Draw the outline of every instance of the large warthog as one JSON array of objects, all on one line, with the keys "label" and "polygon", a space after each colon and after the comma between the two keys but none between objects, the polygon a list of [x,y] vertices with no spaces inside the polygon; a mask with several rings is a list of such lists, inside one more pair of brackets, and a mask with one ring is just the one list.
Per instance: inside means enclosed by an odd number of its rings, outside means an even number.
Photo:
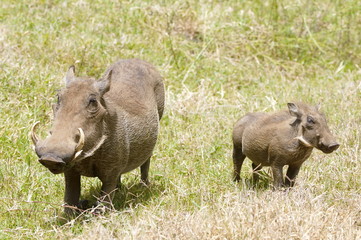
[{"label": "large warthog", "polygon": [[[252,160],[253,176],[254,183],[258,181],[258,171],[264,166],[270,166],[273,174],[273,184],[274,188],[279,188],[283,186],[292,187],[296,177],[302,164],[310,155],[314,147],[325,153],[330,153],[336,150],[339,146],[339,144],[330,132],[324,115],[320,113],[318,106],[312,106],[302,103],[288,103],[288,111],[283,111],[271,114],[261,113],[249,113],[237,121],[233,130],[233,145],[234,181],[240,181],[240,172],[244,159],[247,157]],[[283,166],[288,165],[285,182],[283,178]]]},{"label": "large warthog", "polygon": [[[144,183],[148,183],[148,173],[151,155],[157,140],[159,124],[164,108],[164,87],[161,76],[149,63],[135,59],[130,60],[121,60],[109,67],[102,78],[98,80],[87,77],[76,77],[74,65],[70,67],[65,78],[66,87],[59,92],[57,103],[53,105],[54,115],[54,120],[49,136],[44,140],[39,139],[35,132],[36,123],[32,127],[31,136],[39,162],[55,174],[64,173],[65,179],[65,195],[64,200],[67,205],[75,206],[79,204],[81,176],[98,177],[102,183],[101,191],[107,202],[112,200],[113,193],[120,181],[121,174],[128,172],[140,166],[141,179]],[[65,207],[65,212],[71,212],[70,208]]]}]

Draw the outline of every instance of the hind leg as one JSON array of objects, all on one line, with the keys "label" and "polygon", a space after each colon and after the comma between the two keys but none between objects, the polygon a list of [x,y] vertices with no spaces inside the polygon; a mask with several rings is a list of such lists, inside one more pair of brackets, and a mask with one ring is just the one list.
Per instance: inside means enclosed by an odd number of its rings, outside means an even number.
[{"label": "hind leg", "polygon": [[253,171],[252,175],[253,177],[253,183],[256,184],[257,184],[257,183],[259,180],[259,175],[258,171],[262,169],[262,167],[259,163],[259,165],[252,163],[252,167]]},{"label": "hind leg", "polygon": [[150,158],[148,158],[148,159],[143,165],[142,164],[140,168],[141,176],[141,182],[145,184],[145,185],[149,185],[148,175],[149,171],[150,163]]},{"label": "hind leg", "polygon": [[238,182],[239,180],[240,182],[240,173],[243,162],[246,156],[243,154],[242,149],[243,148],[234,145],[233,152],[233,161],[234,167],[233,176],[233,180]]}]

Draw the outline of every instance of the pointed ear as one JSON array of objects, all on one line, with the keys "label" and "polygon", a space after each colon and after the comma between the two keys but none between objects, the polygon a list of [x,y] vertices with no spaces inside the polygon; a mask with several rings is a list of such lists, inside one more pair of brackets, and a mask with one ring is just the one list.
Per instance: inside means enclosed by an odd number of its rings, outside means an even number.
[{"label": "pointed ear", "polygon": [[288,103],[287,105],[288,105],[289,112],[291,116],[295,116],[295,117],[299,118],[303,115],[302,114],[299,110],[298,106],[296,104],[292,103]]},{"label": "pointed ear", "polygon": [[70,66],[64,79],[65,81],[66,86],[71,82],[74,80],[75,76],[75,66],[73,65],[71,66]]},{"label": "pointed ear", "polygon": [[107,72],[102,78],[97,81],[96,80],[95,86],[98,91],[99,91],[101,96],[103,96],[108,90],[109,92],[111,82],[112,70],[111,70]]},{"label": "pointed ear", "polygon": [[320,111],[321,109],[321,103],[318,103],[315,107],[317,111]]}]

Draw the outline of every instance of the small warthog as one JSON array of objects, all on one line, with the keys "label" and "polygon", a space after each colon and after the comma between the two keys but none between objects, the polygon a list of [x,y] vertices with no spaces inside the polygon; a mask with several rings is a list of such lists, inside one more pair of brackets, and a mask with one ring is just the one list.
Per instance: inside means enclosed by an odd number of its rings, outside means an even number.
[{"label": "small warthog", "polygon": [[[244,159],[247,157],[252,160],[253,176],[254,183],[258,181],[258,174],[256,171],[261,169],[264,166],[270,166],[273,174],[273,184],[274,188],[279,188],[283,186],[292,187],[296,177],[302,164],[310,155],[314,147],[325,153],[330,153],[337,149],[339,146],[334,137],[330,132],[324,115],[319,112],[319,107],[310,106],[303,103],[288,103],[288,111],[281,111],[273,114],[259,113],[249,113],[237,121],[233,130],[233,145],[234,181],[240,181],[240,172]],[[287,174],[284,185],[283,172],[283,165],[288,165]]]},{"label": "small warthog", "polygon": [[[120,60],[109,67],[102,78],[98,80],[86,77],[76,77],[74,65],[70,67],[65,78],[66,87],[59,92],[57,103],[53,105],[54,115],[53,125],[48,137],[41,141],[34,131],[37,123],[32,126],[31,136],[39,162],[55,174],[64,173],[65,179],[65,195],[64,200],[67,205],[75,206],[79,205],[80,189],[80,176],[97,177],[102,181],[102,194],[108,202],[112,200],[113,193],[120,181],[121,174],[128,172],[140,166],[141,179],[144,183],[148,183],[148,173],[151,155],[157,140],[159,124],[164,108],[164,87],[162,78],[153,66],[144,61],[134,59],[130,60]],[[64,207],[66,212],[71,212],[71,208]]]}]

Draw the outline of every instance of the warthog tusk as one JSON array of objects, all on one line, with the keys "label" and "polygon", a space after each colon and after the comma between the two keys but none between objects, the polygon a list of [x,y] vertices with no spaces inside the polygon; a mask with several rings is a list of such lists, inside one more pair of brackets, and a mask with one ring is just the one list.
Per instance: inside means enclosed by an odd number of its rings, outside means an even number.
[{"label": "warthog tusk", "polygon": [[304,138],[302,135],[295,138],[298,139],[304,146],[309,147],[314,147],[305,139]]},{"label": "warthog tusk", "polygon": [[80,156],[83,151],[81,150],[77,152],[76,153],[74,157],[75,160],[78,156]]},{"label": "warthog tusk", "polygon": [[29,134],[31,138],[31,141],[32,139],[34,145],[36,145],[39,140],[38,136],[36,135],[35,130],[37,126],[40,122],[41,121],[38,121],[36,122],[32,125],[30,134]]},{"label": "warthog tusk", "polygon": [[74,154],[78,156],[81,152],[84,146],[85,138],[83,130],[80,128],[78,128],[78,129],[80,136],[79,140],[75,149],[76,154]]},{"label": "warthog tusk", "polygon": [[[84,159],[91,156],[100,148],[107,138],[106,134],[105,136],[104,134],[101,139],[98,142],[93,148],[86,152],[80,151],[76,153],[74,159],[72,160],[81,161],[83,159]],[[78,156],[83,153],[84,154],[80,157]]]}]

